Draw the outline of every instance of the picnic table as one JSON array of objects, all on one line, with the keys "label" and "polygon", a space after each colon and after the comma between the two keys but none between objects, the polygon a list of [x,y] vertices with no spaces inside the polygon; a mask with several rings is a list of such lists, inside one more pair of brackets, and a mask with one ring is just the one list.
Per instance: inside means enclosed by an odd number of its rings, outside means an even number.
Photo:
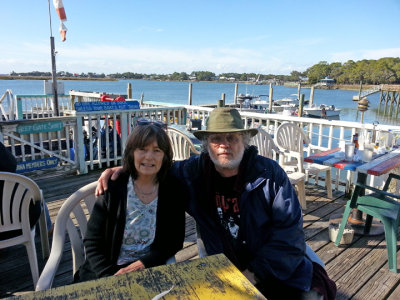
[{"label": "picnic table", "polygon": [[241,299],[266,299],[228,259],[223,254],[219,254],[194,260],[160,266],[120,275],[106,277],[99,279],[65,286],[38,292],[27,293],[14,298],[16,299],[111,299],[159,299],[163,297],[163,299]]},{"label": "picnic table", "polygon": [[[380,176],[387,173],[400,165],[400,149],[395,149],[386,153],[374,156],[370,162],[356,161],[351,161],[345,160],[343,151],[339,147],[320,152],[304,158],[304,161],[317,164],[326,165],[340,169],[353,171],[357,172],[357,182],[359,183],[366,184],[367,177],[368,175]],[[358,210],[353,210],[351,217],[349,218],[349,222],[353,225],[364,225],[364,222],[362,218],[362,212]],[[379,227],[375,232],[380,233],[384,232]],[[373,229],[370,234],[374,234]]]}]

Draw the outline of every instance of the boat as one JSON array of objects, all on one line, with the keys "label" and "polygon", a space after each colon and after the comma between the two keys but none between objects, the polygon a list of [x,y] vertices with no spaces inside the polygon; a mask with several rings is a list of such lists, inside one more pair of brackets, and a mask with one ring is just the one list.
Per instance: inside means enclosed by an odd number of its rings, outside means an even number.
[{"label": "boat", "polygon": [[306,107],[303,109],[304,113],[305,114],[310,117],[324,118],[327,117],[337,117],[340,115],[341,109],[336,108],[334,105],[324,105],[326,104],[316,105],[314,104],[310,107]]},{"label": "boat", "polygon": [[[294,99],[290,98],[281,99],[273,102],[272,109],[272,113],[275,113],[289,116],[296,115],[298,110],[298,105]],[[268,97],[268,95],[261,95],[259,96],[252,96],[252,98],[247,97],[247,99],[242,102],[242,107],[248,111],[262,112],[264,113],[269,111],[269,100],[262,100],[262,96]]]}]

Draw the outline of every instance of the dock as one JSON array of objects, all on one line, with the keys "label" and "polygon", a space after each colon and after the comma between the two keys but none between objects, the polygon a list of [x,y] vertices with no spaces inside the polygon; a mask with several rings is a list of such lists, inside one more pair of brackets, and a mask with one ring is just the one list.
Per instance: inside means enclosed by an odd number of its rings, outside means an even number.
[{"label": "dock", "polygon": [[[314,251],[319,255],[326,265],[326,269],[329,275],[336,283],[338,288],[337,299],[400,299],[400,274],[396,274],[388,270],[386,246],[384,235],[374,236],[355,236],[351,245],[336,247],[329,239],[328,232],[329,220],[331,216],[343,212],[346,201],[342,192],[336,191],[332,199],[327,199],[325,189],[320,186],[307,184],[306,189],[307,209],[303,211],[304,215],[304,228],[307,242]],[[0,250],[0,298],[27,293],[34,290],[27,255],[24,246],[20,245]],[[56,176],[35,178],[35,180],[43,191],[45,199],[48,204],[52,221],[54,222],[58,211],[66,198],[79,188],[98,179],[102,170],[95,170],[83,175],[64,174]],[[186,220],[186,235],[183,249],[176,256],[177,262],[198,258],[196,240],[195,223],[191,217],[187,215]],[[72,259],[70,250],[67,242],[62,260],[53,284],[54,287],[70,284],[72,279]],[[40,273],[45,263],[42,258],[39,237],[37,233],[36,238],[36,246]]]}]

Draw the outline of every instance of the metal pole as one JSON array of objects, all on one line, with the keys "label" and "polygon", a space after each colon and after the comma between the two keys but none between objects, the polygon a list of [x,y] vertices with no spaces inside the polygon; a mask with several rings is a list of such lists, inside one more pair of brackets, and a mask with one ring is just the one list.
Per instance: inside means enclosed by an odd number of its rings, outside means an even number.
[{"label": "metal pole", "polygon": [[53,97],[53,102],[54,112],[56,116],[59,116],[58,100],[57,85],[56,74],[56,70],[55,53],[56,55],[54,43],[54,38],[52,35],[51,13],[50,8],[50,1],[48,0],[49,15],[50,35],[51,54],[52,70],[52,77]]},{"label": "metal pole", "polygon": [[50,37],[51,51],[52,71],[52,75],[53,95],[53,102],[54,112],[56,116],[59,116],[58,99],[57,87],[56,70],[55,54],[54,43],[54,37],[52,36]]}]

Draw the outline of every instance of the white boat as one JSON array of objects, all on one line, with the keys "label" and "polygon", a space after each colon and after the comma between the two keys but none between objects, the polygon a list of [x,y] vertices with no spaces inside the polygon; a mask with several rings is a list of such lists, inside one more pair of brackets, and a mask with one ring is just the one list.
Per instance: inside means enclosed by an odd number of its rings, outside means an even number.
[{"label": "white boat", "polygon": [[334,105],[324,105],[326,104],[317,105],[317,107],[314,103],[312,107],[304,107],[303,112],[307,115],[311,117],[325,118],[326,117],[336,117],[340,115],[341,109],[336,108]]},{"label": "white boat", "polygon": [[[262,97],[268,97],[268,95],[263,95],[255,96],[247,94],[238,94],[238,100],[241,106],[242,110],[244,109],[247,111],[268,112],[269,106],[269,100],[262,100]],[[298,110],[298,100],[293,98],[286,98],[273,101],[272,112],[275,113],[289,116],[296,115]]]}]

